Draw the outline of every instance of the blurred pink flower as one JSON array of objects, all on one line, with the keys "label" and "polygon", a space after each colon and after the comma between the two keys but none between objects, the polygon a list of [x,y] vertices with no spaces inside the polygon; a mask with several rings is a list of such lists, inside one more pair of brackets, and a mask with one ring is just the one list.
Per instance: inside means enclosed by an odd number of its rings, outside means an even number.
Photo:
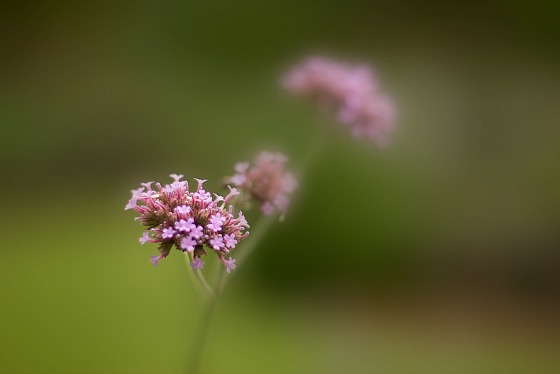
[{"label": "blurred pink flower", "polygon": [[195,192],[190,192],[186,181],[181,181],[182,175],[173,175],[174,183],[163,186],[156,182],[156,191],[150,186],[155,182],[143,183],[141,188],[132,191],[132,197],[124,209],[134,209],[140,216],[136,218],[148,229],[139,240],[141,244],[148,242],[159,243],[159,256],[151,256],[151,262],[155,265],[169,254],[173,246],[182,251],[193,253],[193,259],[191,263],[193,270],[201,269],[204,264],[199,258],[206,253],[205,246],[214,250],[226,267],[228,272],[234,268],[223,256],[233,250],[237,243],[250,235],[245,230],[248,225],[241,211],[236,219],[233,214],[233,206],[226,207],[228,200],[238,192],[234,188],[226,198],[216,195],[215,200],[202,187],[204,180],[198,180],[198,186]]},{"label": "blurred pink flower", "polygon": [[[190,264],[191,268],[192,266],[193,271],[195,271],[203,268],[204,262],[201,261],[200,258],[196,257]],[[228,272],[229,274],[229,268],[226,268]]]},{"label": "blurred pink flower", "polygon": [[290,196],[298,186],[298,181],[291,172],[287,171],[285,166],[288,159],[283,153],[263,151],[257,155],[252,166],[249,162],[240,162],[235,165],[236,174],[226,178],[226,182],[237,186],[241,191],[245,192],[259,203],[262,213],[266,215],[272,215],[277,209],[283,215],[287,211],[290,200]]},{"label": "blurred pink flower", "polygon": [[236,268],[236,260],[231,257],[227,260],[225,258],[221,258],[222,263],[223,263],[226,268],[227,273],[230,273],[230,271]]},{"label": "blurred pink flower", "polygon": [[311,57],[294,67],[282,78],[282,86],[294,94],[312,99],[322,108],[333,114],[337,121],[348,127],[351,134],[359,138],[365,138],[381,146],[387,144],[389,135],[393,128],[395,115],[392,101],[386,96],[379,92],[376,80],[371,69],[367,66],[342,63],[320,57]]}]

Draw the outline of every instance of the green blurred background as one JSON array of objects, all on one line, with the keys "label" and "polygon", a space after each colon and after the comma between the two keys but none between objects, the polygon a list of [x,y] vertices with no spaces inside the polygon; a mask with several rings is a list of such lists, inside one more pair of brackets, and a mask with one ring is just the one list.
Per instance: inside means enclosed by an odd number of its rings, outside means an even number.
[{"label": "green blurred background", "polygon": [[357,1],[149,1],[83,2],[77,1],[3,1],[0,40],[0,169],[2,197],[0,283],[0,373],[184,373],[203,304],[189,280],[183,257],[176,251],[154,269],[147,260],[156,248],[137,244],[142,229],[123,208],[133,187],[146,180],[167,181],[171,172],[208,179],[207,188],[217,189],[236,161],[246,159],[261,148],[281,149],[301,161],[325,118],[304,103],[290,97],[278,87],[279,76],[295,62],[314,52],[374,65],[384,90],[395,99],[399,119],[391,147],[383,151],[353,140],[334,125],[321,155],[307,174],[295,208],[284,223],[276,225],[245,265],[236,270],[211,328],[201,371],[212,373],[560,373],[560,21],[560,2],[543,1],[473,2]]}]

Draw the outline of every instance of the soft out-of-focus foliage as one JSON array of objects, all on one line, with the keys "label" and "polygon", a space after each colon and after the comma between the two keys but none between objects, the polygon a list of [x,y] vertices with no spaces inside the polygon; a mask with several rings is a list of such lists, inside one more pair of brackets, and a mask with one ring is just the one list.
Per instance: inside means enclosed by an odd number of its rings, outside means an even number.
[{"label": "soft out-of-focus foliage", "polygon": [[[118,2],[8,1],[2,12],[0,88],[0,175],[3,200],[0,329],[0,373],[124,373],[183,372],[200,305],[178,252],[154,269],[147,258],[156,250],[137,243],[141,230],[123,210],[131,190],[141,181],[165,179],[172,171],[209,180],[209,189],[217,189],[235,161],[248,158],[261,148],[282,149],[298,163],[320,130],[331,131],[285,222],[277,225],[248,262],[236,272],[216,317],[203,367],[206,372],[397,373],[556,373],[560,368],[558,318],[560,192],[560,62],[559,6],[548,2],[436,2],[308,1],[275,3],[248,1],[130,1]],[[371,64],[397,107],[397,127],[389,148],[381,152],[365,143],[354,143],[339,126],[278,88],[279,77],[294,63],[312,52]]]}]

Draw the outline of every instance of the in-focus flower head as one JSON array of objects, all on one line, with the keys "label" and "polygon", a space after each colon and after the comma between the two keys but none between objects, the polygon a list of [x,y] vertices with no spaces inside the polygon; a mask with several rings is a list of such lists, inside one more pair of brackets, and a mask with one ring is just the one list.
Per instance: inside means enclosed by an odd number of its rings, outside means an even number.
[{"label": "in-focus flower head", "polygon": [[239,193],[234,188],[226,198],[217,195],[214,200],[211,194],[202,188],[204,180],[198,180],[198,185],[196,191],[190,191],[186,181],[181,181],[182,175],[171,174],[175,182],[163,186],[156,182],[155,189],[151,189],[154,182],[143,183],[141,188],[132,191],[132,197],[126,206],[124,210],[133,209],[140,215],[136,218],[147,228],[139,241],[142,245],[147,242],[158,243],[159,256],[151,256],[151,261],[154,266],[162,259],[168,255],[173,247],[185,252],[192,253],[191,267],[195,270],[202,268],[203,264],[200,258],[206,252],[205,248],[210,248],[217,254],[228,272],[235,267],[235,260],[225,260],[224,255],[230,252],[238,243],[249,235],[247,222],[240,211],[237,219],[233,214],[233,207],[227,204],[230,198]]},{"label": "in-focus flower head", "polygon": [[[257,201],[263,214],[270,215],[278,210],[283,216],[288,208],[290,200],[290,196],[298,186],[297,180],[293,174],[286,170],[287,156],[278,152],[263,151],[257,155],[253,163],[245,162],[240,162],[236,164],[234,168],[236,172],[234,175],[226,178],[226,183],[230,183],[234,185]],[[249,227],[242,213],[239,218],[240,224],[244,226]]]},{"label": "in-focus flower head", "polygon": [[311,57],[293,68],[282,78],[282,85],[289,91],[297,95],[312,99],[321,107],[332,113],[338,121],[345,125],[354,136],[367,139],[381,146],[387,144],[389,135],[393,128],[395,115],[392,101],[386,96],[379,92],[376,80],[372,71],[368,66],[343,63],[320,57]]}]

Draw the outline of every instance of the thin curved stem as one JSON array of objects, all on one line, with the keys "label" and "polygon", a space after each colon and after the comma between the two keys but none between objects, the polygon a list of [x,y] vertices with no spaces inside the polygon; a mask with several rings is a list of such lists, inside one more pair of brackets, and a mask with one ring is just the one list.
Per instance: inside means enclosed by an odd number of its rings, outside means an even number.
[{"label": "thin curved stem", "polygon": [[[233,275],[226,276],[226,272],[224,266],[219,266],[217,279],[215,285],[215,292],[209,285],[200,270],[194,272],[197,278],[199,284],[211,297],[207,302],[201,322],[198,327],[194,342],[194,347],[191,358],[189,362],[188,374],[196,374],[199,369],[202,356],[204,351],[210,325],[217,308],[220,298],[227,284]],[[243,248],[238,257],[236,263],[238,267],[244,263],[249,256],[265,236],[272,225],[277,219],[277,215],[272,215],[261,218],[255,226],[249,238],[251,238]],[[300,175],[304,175],[316,159],[324,143],[324,136],[318,136],[310,147],[307,153],[304,157],[298,171]],[[191,262],[193,257],[190,257]]]},{"label": "thin curved stem", "polygon": [[[242,247],[236,262],[237,267],[240,267],[254,250],[276,220],[276,215],[272,215],[270,216],[262,217],[255,226],[250,236],[250,239],[244,247]],[[325,141],[324,135],[320,134],[315,138],[301,162],[298,172],[300,179],[304,176],[306,172],[310,169],[320,153]],[[218,279],[215,287],[217,295],[221,295],[223,292],[225,287],[232,277],[234,273],[230,274],[226,278],[226,272],[222,267],[219,271]]]},{"label": "thin curved stem", "polygon": [[[199,286],[200,290],[209,297],[214,298],[216,294],[212,287],[208,283],[205,278],[203,273],[199,270],[186,269],[195,280],[195,281]],[[185,252],[185,258],[188,266],[193,261],[193,257],[192,253]]]},{"label": "thin curved stem", "polygon": [[[216,284],[216,291],[208,301],[204,309],[202,319],[198,327],[194,342],[194,347],[191,353],[191,357],[189,361],[188,373],[196,374],[199,370],[202,356],[204,351],[210,325],[217,308],[220,298],[227,283],[231,278],[232,274],[226,277],[226,272],[224,267],[220,266],[218,270],[219,274]],[[264,236],[272,224],[276,220],[276,216],[268,216],[261,220],[257,226],[256,234],[253,235],[252,239],[244,249],[240,256],[238,256],[238,264],[242,264]],[[199,270],[194,273],[199,273]]]},{"label": "thin curved stem", "polygon": [[187,373],[192,374],[196,374],[198,372],[205,347],[208,336],[209,327],[217,308],[219,300],[219,296],[215,296],[207,301],[200,323],[197,327],[197,330],[194,341],[190,359],[188,363],[188,369]]},{"label": "thin curved stem", "polygon": [[[236,265],[238,267],[242,265],[257,246],[268,231],[277,218],[275,215],[262,217],[256,226],[251,235],[251,239],[242,249],[240,253],[237,257]],[[222,267],[219,274],[218,280],[216,284],[216,292],[218,295],[222,294],[226,285],[235,273],[231,273],[227,277],[225,271]]]}]

